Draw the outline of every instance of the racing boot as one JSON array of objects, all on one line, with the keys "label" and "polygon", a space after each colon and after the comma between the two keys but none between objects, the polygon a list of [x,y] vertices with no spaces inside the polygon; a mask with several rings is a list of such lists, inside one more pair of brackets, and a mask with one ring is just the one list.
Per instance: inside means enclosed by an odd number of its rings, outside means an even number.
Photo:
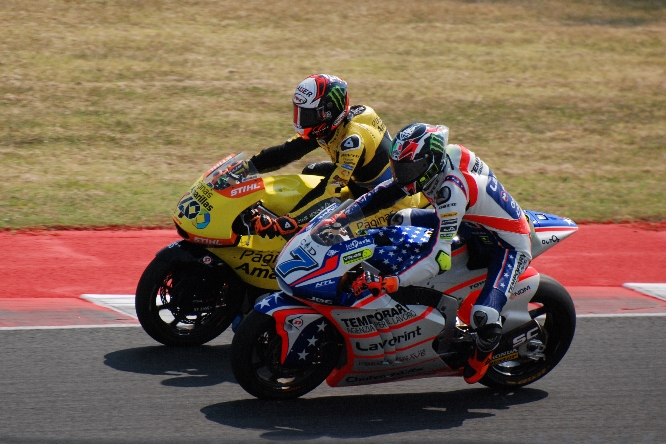
[{"label": "racing boot", "polygon": [[502,328],[500,322],[492,323],[486,323],[487,319],[486,313],[479,310],[474,313],[474,323],[479,326],[477,329],[477,337],[476,344],[473,355],[469,358],[464,368],[463,375],[466,382],[470,384],[476,383],[484,376],[488,369],[492,356],[493,350],[498,346],[501,339],[501,332]]}]

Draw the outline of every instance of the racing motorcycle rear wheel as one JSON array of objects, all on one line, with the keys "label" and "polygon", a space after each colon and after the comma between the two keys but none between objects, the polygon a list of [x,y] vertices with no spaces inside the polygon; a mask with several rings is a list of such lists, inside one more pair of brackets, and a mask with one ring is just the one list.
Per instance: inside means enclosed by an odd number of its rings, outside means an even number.
[{"label": "racing motorcycle rear wheel", "polygon": [[238,383],[250,394],[261,399],[285,400],[297,398],[309,392],[321,384],[332,371],[338,359],[340,349],[334,337],[330,337],[318,348],[315,363],[303,366],[285,366],[281,364],[282,339],[276,330],[275,319],[271,316],[252,310],[244,319],[238,328],[232,341],[231,356],[232,371]]},{"label": "racing motorcycle rear wheel", "polygon": [[541,325],[542,332],[537,339],[545,346],[543,353],[544,357],[537,360],[527,357],[498,364],[489,368],[486,374],[479,382],[483,385],[494,388],[518,388],[534,382],[543,377],[556,366],[566,353],[573,339],[576,322],[575,308],[570,296],[564,287],[555,280],[545,275],[541,275],[539,287],[531,302],[530,316]]},{"label": "racing motorcycle rear wheel", "polygon": [[139,281],[136,292],[135,305],[138,318],[143,328],[153,339],[167,346],[194,346],[203,344],[213,339],[226,330],[241,309],[242,297],[232,291],[230,276],[222,270],[212,268],[200,263],[193,262],[167,261],[155,258],[144,271]]}]

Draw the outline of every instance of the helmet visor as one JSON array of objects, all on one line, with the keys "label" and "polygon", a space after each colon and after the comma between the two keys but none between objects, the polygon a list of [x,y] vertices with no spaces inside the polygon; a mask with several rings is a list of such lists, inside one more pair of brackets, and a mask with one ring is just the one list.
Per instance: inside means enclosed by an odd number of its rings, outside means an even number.
[{"label": "helmet visor", "polygon": [[313,127],[325,120],[325,116],[324,112],[323,107],[313,108],[305,108],[294,105],[294,125],[298,126],[302,128],[308,128]]},{"label": "helmet visor", "polygon": [[432,161],[430,158],[422,158],[422,159],[411,161],[396,161],[392,159],[390,160],[393,177],[398,184],[405,185],[415,182],[427,171]]}]

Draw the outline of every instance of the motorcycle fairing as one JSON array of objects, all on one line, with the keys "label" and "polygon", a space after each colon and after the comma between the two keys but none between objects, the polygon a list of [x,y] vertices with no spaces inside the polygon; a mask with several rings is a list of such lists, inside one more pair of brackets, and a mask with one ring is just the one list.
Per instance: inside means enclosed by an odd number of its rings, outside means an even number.
[{"label": "motorcycle fairing", "polygon": [[[232,230],[233,223],[240,213],[261,200],[264,207],[276,214],[281,215],[285,214],[297,204],[301,198],[316,186],[321,180],[319,176],[299,175],[286,175],[258,177],[255,167],[246,161],[247,156],[243,153],[229,156],[219,162],[200,177],[181,198],[176,207],[172,218],[182,236],[194,243],[218,247],[238,245],[240,235]],[[236,165],[239,169],[233,170]]]},{"label": "motorcycle fairing", "polygon": [[305,309],[305,313],[309,313],[313,311],[306,303],[290,296],[281,291],[277,291],[266,296],[256,302],[253,309],[266,315],[273,316],[275,312],[286,310],[290,310]]},{"label": "motorcycle fairing", "polygon": [[[349,240],[330,247],[311,242],[302,241],[297,245],[288,244],[278,258],[279,264],[275,269],[276,273],[290,289],[294,296],[309,298],[315,297],[320,299],[333,301],[337,299],[337,284],[344,273],[373,255],[375,247],[370,236],[366,236]],[[284,259],[290,257],[289,261]]]},{"label": "motorcycle fairing", "polygon": [[444,376],[448,374],[459,374],[458,370],[452,370],[445,364],[432,347],[433,341],[443,329],[445,320],[442,315],[432,307],[420,305],[402,305],[387,295],[377,297],[371,296],[363,298],[350,307],[317,305],[317,310],[335,325],[345,339],[347,356],[346,363],[342,368],[336,369],[327,377],[327,385],[334,387],[361,385],[398,379],[407,379],[411,377],[421,377],[425,374]]},{"label": "motorcycle fairing", "polygon": [[217,248],[209,247],[208,250],[227,263],[232,270],[244,281],[256,287],[269,290],[279,290],[280,288],[275,278],[274,266],[280,250],[283,245],[283,239],[276,237],[272,239],[253,236],[250,243],[240,242],[237,246],[233,246]]},{"label": "motorcycle fairing", "polygon": [[331,386],[351,386],[396,379],[406,379],[430,373],[434,376],[459,375],[459,370],[450,369],[432,348],[432,343],[444,327],[444,317],[432,307],[417,305],[402,305],[386,295],[378,297],[369,296],[357,302],[353,307],[331,306],[301,301],[282,292],[278,292],[270,295],[255,304],[255,310],[273,316],[276,321],[276,332],[282,337],[281,364],[294,366],[310,364],[317,354],[307,351],[310,346],[318,346],[334,323],[345,339],[347,352],[347,364],[340,369],[334,370],[326,381]]},{"label": "motorcycle fairing", "polygon": [[282,339],[281,359],[280,360],[283,365],[290,365],[294,366],[305,365],[312,365],[319,355],[317,348],[324,342],[326,333],[332,328],[327,320],[319,313],[314,310],[307,312],[303,309],[296,309],[292,310],[281,310],[274,313],[273,315],[276,321],[276,330]]},{"label": "motorcycle fairing", "polygon": [[[401,305],[387,295],[377,298],[371,296],[359,301],[351,308],[329,307],[319,310],[335,323],[347,342],[347,363],[342,369],[335,369],[327,379],[327,384],[334,387],[358,385],[428,376],[459,376],[461,369],[449,367],[438,355],[431,345],[444,326],[444,319],[439,312],[431,307],[416,305]],[[505,318],[502,352],[494,364],[516,358],[518,343],[514,349],[517,337],[536,335],[541,331],[538,325],[529,315],[528,304],[538,287],[540,275],[531,266],[520,278],[501,315]],[[459,309],[459,315],[467,309],[467,319],[475,298],[473,293],[480,294],[480,289],[468,294],[469,302]],[[405,347],[400,347],[401,342],[405,343]]]},{"label": "motorcycle fairing", "polygon": [[326,327],[331,328],[324,316],[303,302],[282,292],[276,292],[265,297],[255,304],[254,309],[262,313],[274,317],[276,324],[276,331],[282,339],[280,362],[284,365],[313,364],[310,360],[306,359],[309,354],[312,359],[317,354],[307,352],[308,347],[317,345],[322,340],[327,332]]},{"label": "motorcycle fairing", "polygon": [[252,194],[265,189],[264,179],[260,178],[256,178],[231,186],[231,187],[218,190],[219,189],[214,189],[213,191],[225,197],[235,199],[241,198],[248,195]]},{"label": "motorcycle fairing", "polygon": [[570,219],[551,214],[526,210],[525,213],[534,229],[532,233],[532,256],[535,257],[541,254],[578,230],[577,224]]},{"label": "motorcycle fairing", "polygon": [[[345,338],[347,355],[346,363],[342,368],[334,370],[327,379],[327,385],[334,387],[351,386],[428,376],[459,376],[460,369],[451,368],[441,359],[433,348],[432,343],[444,327],[444,319],[438,311],[429,306],[400,304],[387,295],[378,297],[368,296],[356,302],[352,307],[330,306],[301,301],[282,292],[278,292],[265,297],[254,306],[256,310],[274,317],[276,321],[276,330],[282,339],[281,363],[287,365],[308,365],[317,354],[308,352],[308,348],[318,346],[333,322]],[[515,296],[508,301],[502,313],[508,320],[504,326],[506,342],[523,330],[530,331],[534,322],[529,316],[527,305],[538,287],[539,274],[531,267],[521,278],[516,287]],[[508,346],[502,346],[503,360],[515,359],[515,350]]]},{"label": "motorcycle fairing", "polygon": [[213,267],[214,266],[223,266],[226,264],[205,248],[187,241],[182,240],[174,242],[163,248],[156,253],[156,257],[163,260],[168,261],[197,262]]}]

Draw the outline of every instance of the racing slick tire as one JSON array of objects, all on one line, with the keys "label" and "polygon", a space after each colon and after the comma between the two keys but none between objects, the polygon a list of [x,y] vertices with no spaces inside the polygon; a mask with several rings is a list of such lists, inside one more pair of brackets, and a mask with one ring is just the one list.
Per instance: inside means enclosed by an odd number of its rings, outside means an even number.
[{"label": "racing slick tire", "polygon": [[140,323],[146,333],[158,342],[168,346],[195,346],[203,344],[215,338],[227,329],[241,309],[242,299],[232,289],[230,276],[222,270],[217,270],[195,262],[171,261],[155,258],[144,271],[137,286],[135,301],[136,312]]},{"label": "racing slick tire", "polygon": [[479,382],[487,387],[496,388],[518,388],[532,383],[540,379],[553,369],[565,355],[573,339],[576,325],[576,315],[573,302],[569,294],[564,287],[551,277],[545,275],[541,275],[538,289],[530,302],[530,316],[542,326],[542,333],[536,338],[545,345],[544,357],[536,360],[527,357],[497,364],[490,367],[485,375]]},{"label": "racing slick tire", "polygon": [[271,316],[252,310],[239,325],[232,342],[231,351],[231,365],[234,376],[243,389],[253,396],[262,399],[283,400],[297,398],[309,392],[321,384],[332,371],[338,359],[340,347],[334,334],[329,334],[323,343],[315,352],[315,364],[296,366],[285,366],[281,364],[282,337],[277,333],[275,319]]}]

